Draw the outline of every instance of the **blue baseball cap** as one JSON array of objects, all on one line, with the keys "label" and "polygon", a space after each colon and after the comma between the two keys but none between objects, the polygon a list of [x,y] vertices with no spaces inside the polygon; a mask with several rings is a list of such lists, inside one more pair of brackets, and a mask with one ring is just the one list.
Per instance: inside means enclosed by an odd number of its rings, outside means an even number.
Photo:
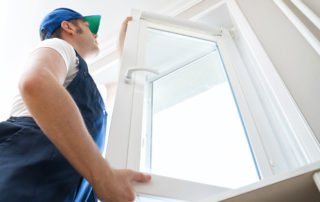
[{"label": "blue baseball cap", "polygon": [[101,16],[99,15],[84,16],[77,12],[73,10],[66,8],[58,8],[47,14],[40,25],[40,38],[42,30],[46,30],[46,35],[43,40],[50,38],[50,37],[57,28],[60,27],[61,23],[68,20],[75,19],[83,19],[89,22],[89,29],[90,29],[92,33],[97,34],[99,28]]}]

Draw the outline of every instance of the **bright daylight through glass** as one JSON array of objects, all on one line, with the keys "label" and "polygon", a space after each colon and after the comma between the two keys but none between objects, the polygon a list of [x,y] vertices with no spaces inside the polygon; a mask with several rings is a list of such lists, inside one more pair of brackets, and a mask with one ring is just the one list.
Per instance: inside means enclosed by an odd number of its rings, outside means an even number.
[{"label": "bright daylight through glass", "polygon": [[146,137],[150,140],[143,153],[142,170],[148,170],[155,174],[193,181],[230,188],[235,188],[258,181],[259,179],[255,163],[241,118],[217,47],[215,42],[189,37],[148,28],[145,55],[145,65],[161,72],[161,76],[157,78],[151,78],[147,94],[146,105],[147,118],[146,123]]}]

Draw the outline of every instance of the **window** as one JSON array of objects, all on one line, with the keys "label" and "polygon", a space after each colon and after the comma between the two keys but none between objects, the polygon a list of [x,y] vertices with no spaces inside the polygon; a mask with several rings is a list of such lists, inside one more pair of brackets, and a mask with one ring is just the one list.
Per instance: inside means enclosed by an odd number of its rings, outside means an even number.
[{"label": "window", "polygon": [[[143,200],[159,200],[155,196],[172,200],[195,201],[258,181],[319,159],[319,146],[305,123],[300,121],[302,117],[276,73],[272,72],[272,67],[257,44],[247,43],[250,51],[239,54],[239,49],[226,29],[194,23],[137,11],[133,13],[134,19],[128,27],[116,101],[112,119],[107,150],[107,158],[114,168],[127,168],[151,173],[154,177],[150,184],[136,185],[136,190]],[[233,9],[237,13],[240,9],[233,8],[235,2],[227,1],[223,8]],[[240,30],[242,34],[253,35],[244,24]],[[239,19],[245,19],[238,14]]]}]

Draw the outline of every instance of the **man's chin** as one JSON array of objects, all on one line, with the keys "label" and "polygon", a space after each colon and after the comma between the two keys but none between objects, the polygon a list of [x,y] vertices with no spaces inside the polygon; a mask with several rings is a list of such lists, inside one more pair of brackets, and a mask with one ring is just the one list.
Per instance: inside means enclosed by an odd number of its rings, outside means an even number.
[{"label": "man's chin", "polygon": [[100,48],[98,47],[97,47],[94,52],[93,55],[94,57],[98,56],[100,52]]},{"label": "man's chin", "polygon": [[98,47],[88,55],[88,59],[91,59],[99,55],[100,51],[100,50]]}]

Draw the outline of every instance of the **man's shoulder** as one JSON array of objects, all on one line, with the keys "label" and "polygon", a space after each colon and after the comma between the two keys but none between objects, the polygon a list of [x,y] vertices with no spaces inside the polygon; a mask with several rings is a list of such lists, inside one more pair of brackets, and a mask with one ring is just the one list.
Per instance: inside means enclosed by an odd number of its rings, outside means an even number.
[{"label": "man's shoulder", "polygon": [[[52,39],[47,39],[43,41],[40,42],[31,52],[31,53],[41,48],[50,48],[55,50],[61,54],[64,58],[72,58],[76,57],[76,53],[74,48],[66,41],[62,39],[56,38],[50,38]],[[74,59],[70,59],[68,60],[72,60]]]},{"label": "man's shoulder", "polygon": [[45,47],[52,47],[50,46],[57,47],[55,46],[59,47],[62,47],[72,49],[74,49],[68,42],[62,39],[58,38],[50,38],[52,39],[47,39],[43,41],[42,41],[38,44],[36,48]]},{"label": "man's shoulder", "polygon": [[75,63],[76,65],[77,58],[75,50],[67,41],[57,38],[53,38],[51,39],[47,39],[43,41],[40,42],[31,52],[31,54],[37,50],[41,49],[42,48],[49,48],[54,50],[60,54],[64,61],[68,70],[71,65],[73,67]]}]

